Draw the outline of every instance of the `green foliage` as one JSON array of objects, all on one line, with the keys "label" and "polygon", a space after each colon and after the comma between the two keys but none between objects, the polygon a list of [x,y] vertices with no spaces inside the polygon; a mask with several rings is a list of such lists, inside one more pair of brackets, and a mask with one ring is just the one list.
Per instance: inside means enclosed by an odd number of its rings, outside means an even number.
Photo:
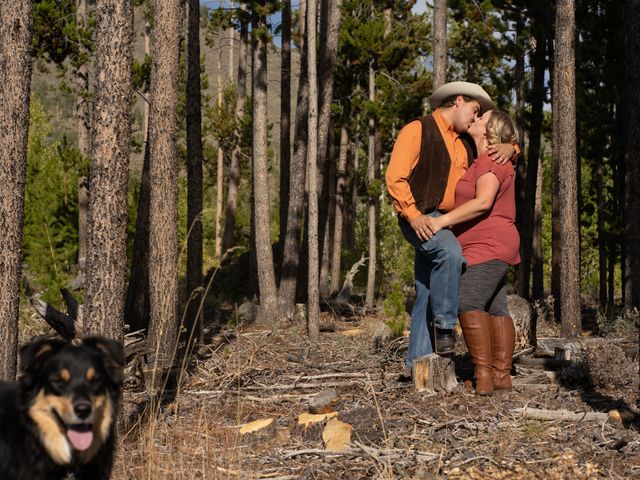
[{"label": "green foliage", "polygon": [[396,280],[391,284],[390,289],[383,302],[383,309],[385,317],[385,322],[391,330],[391,336],[394,338],[402,336],[404,331],[407,326],[408,319],[408,315],[405,308],[405,297],[402,283]]},{"label": "green foliage", "polygon": [[23,238],[24,257],[26,265],[26,271],[35,284],[34,288],[44,291],[44,298],[49,301],[57,300],[59,294],[58,289],[64,285],[72,274],[76,262],[78,238],[77,223],[77,185],[79,175],[87,175],[88,165],[76,149],[70,146],[66,140],[56,141],[52,139],[52,126],[37,98],[34,97],[31,104],[27,169],[27,178],[25,192],[25,218]]}]

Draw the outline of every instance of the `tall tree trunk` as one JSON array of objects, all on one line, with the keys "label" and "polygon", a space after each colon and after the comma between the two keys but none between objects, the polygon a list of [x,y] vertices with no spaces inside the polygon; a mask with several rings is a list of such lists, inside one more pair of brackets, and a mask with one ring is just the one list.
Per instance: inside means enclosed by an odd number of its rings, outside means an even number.
[{"label": "tall tree trunk", "polygon": [[[241,153],[241,132],[239,126],[235,133],[235,146],[232,152],[229,168],[227,191],[227,199],[225,209],[225,224],[222,245],[222,251],[224,252],[233,246],[237,206],[238,187],[240,175],[240,167],[239,160]],[[238,123],[243,118],[246,98],[247,78],[247,55],[248,33],[248,13],[247,2],[240,2],[240,9],[241,13],[240,24],[240,32],[238,62],[237,89],[237,94],[235,112]]]},{"label": "tall tree trunk", "polygon": [[[145,53],[144,61],[148,57],[150,57],[150,38],[151,28],[150,15],[151,17],[149,1],[148,0],[145,4],[145,14],[144,39],[144,55]],[[145,147],[148,140],[149,128],[148,124],[149,120],[149,106],[148,95],[147,98],[143,103],[144,104],[143,119],[143,132]]]},{"label": "tall tree trunk", "polygon": [[[524,21],[523,14],[519,11],[516,24],[516,62],[515,75],[516,113],[515,117],[518,128],[520,148],[523,153],[525,146],[524,124],[525,94],[526,81],[525,74],[525,61],[526,47],[524,43],[528,37],[522,34],[524,27]],[[516,164],[516,184],[515,188],[516,192],[516,225],[519,231],[522,231],[523,210],[525,198],[526,171],[527,167],[525,158],[521,155]],[[516,290],[519,295],[525,298],[529,298],[528,283],[523,282],[523,277],[525,268],[522,263],[516,267]]]},{"label": "tall tree trunk", "polygon": [[557,207],[559,228],[553,232],[558,238],[558,250],[553,252],[554,257],[558,257],[559,277],[558,289],[554,293],[557,318],[561,319],[562,333],[567,337],[580,336],[581,328],[579,241],[576,141],[575,78],[575,9],[574,0],[559,0],[557,4],[556,20],[555,76],[553,94],[553,136],[554,164],[553,191]]},{"label": "tall tree trunk", "polygon": [[640,175],[640,162],[634,148],[635,141],[640,137],[640,92],[636,89],[640,83],[640,61],[637,57],[638,48],[640,48],[640,6],[638,1],[626,0],[624,4],[625,32],[625,65],[624,92],[623,97],[626,101],[625,110],[624,132],[625,136],[624,171],[624,243],[626,251],[625,260],[624,295],[625,301],[624,305],[626,309],[640,307],[640,183],[638,179]]},{"label": "tall tree trunk", "polygon": [[318,182],[317,176],[318,148],[319,137],[318,132],[318,90],[316,44],[316,23],[317,19],[316,2],[312,1],[307,5],[307,40],[306,44],[308,63],[309,100],[308,119],[308,133],[307,164],[309,221],[308,222],[308,292],[308,329],[309,339],[316,343],[319,339],[320,308],[319,303],[319,279],[318,196],[317,192]]},{"label": "tall tree trunk", "polygon": [[291,18],[291,0],[283,0],[282,19],[281,71],[280,114],[280,172],[279,233],[279,249],[281,259],[286,235],[288,207],[289,203],[291,148],[290,136],[291,98]]},{"label": "tall tree trunk", "polygon": [[106,0],[97,4],[95,104],[89,191],[87,272],[84,295],[84,333],[104,335],[116,339],[123,339],[123,332],[127,254],[126,247],[128,174],[131,130],[130,123],[132,84],[133,7],[131,1]]},{"label": "tall tree trunk", "polygon": [[532,264],[532,290],[531,298],[537,300],[543,299],[544,295],[544,279],[543,264],[542,239],[542,189],[544,177],[543,174],[542,162],[539,156],[538,163],[534,203],[533,220],[531,260]]},{"label": "tall tree trunk", "polygon": [[348,217],[349,219],[347,233],[348,231],[347,243],[349,248],[353,249],[356,244],[356,235],[357,209],[359,202],[359,196],[358,192],[359,188],[359,170],[360,146],[359,119],[359,115],[358,115],[355,122],[356,126],[355,141],[353,145],[353,176],[351,182],[351,191],[350,208],[348,212]]},{"label": "tall tree trunk", "polygon": [[[155,21],[152,36],[153,63],[151,80],[150,143],[150,177],[151,183],[150,206],[150,259],[149,272],[150,294],[150,314],[149,343],[155,368],[164,370],[171,366],[175,358],[177,340],[178,296],[178,214],[177,210],[178,190],[176,171],[178,171],[176,138],[177,130],[177,111],[181,21],[183,13],[181,0],[156,0],[154,9]],[[150,385],[153,390],[158,385]]]},{"label": "tall tree trunk", "polygon": [[[253,174],[255,229],[255,247],[261,307],[261,312],[265,321],[269,324],[275,322],[277,310],[277,296],[270,229],[269,175],[268,171],[267,144],[268,127],[267,120],[267,46],[265,36],[260,36],[255,41],[253,56],[253,82],[254,86],[253,107]],[[258,31],[266,28],[266,18],[254,10],[253,14],[256,19]],[[264,5],[265,0],[259,0],[260,7]]]},{"label": "tall tree trunk", "polygon": [[[216,181],[216,197],[215,220],[215,246],[214,257],[220,259],[222,252],[222,240],[223,236],[222,229],[223,199],[224,181],[224,152],[222,144],[219,140],[217,147],[217,160],[216,164],[217,168]],[[219,46],[216,59],[217,95],[217,106],[219,110],[222,108],[223,95],[222,76],[222,65],[221,58],[223,51],[221,45],[222,34],[223,30],[219,28],[217,34]]]},{"label": "tall tree trunk", "polygon": [[[300,61],[300,71],[297,98],[294,138],[294,149],[293,160],[291,164],[290,195],[287,217],[287,225],[283,253],[278,299],[280,315],[286,316],[292,313],[295,301],[297,282],[297,275],[300,262],[301,235],[304,211],[304,200],[306,173],[309,98],[308,97],[308,61],[305,37],[306,21],[301,24],[302,41],[300,47],[301,56]],[[302,21],[306,18],[306,2],[300,2],[300,17]]]},{"label": "tall tree trunk", "polygon": [[349,131],[348,131],[350,111],[350,103],[347,99],[343,112],[343,121],[340,133],[340,146],[337,170],[337,174],[335,202],[336,206],[335,209],[333,241],[333,247],[331,271],[331,287],[330,292],[332,295],[337,294],[340,288],[341,272],[341,257],[346,198],[345,198],[347,183],[346,173],[349,150]]},{"label": "tall tree trunk", "polygon": [[[78,149],[81,155],[87,159],[90,155],[90,144],[91,130],[89,102],[88,98],[89,92],[89,72],[88,63],[88,58],[77,68],[76,119],[78,142]],[[83,176],[78,179],[78,231],[79,235],[78,250],[78,267],[79,275],[84,276],[86,268],[87,236],[88,179]],[[76,0],[76,24],[79,31],[87,27],[88,13],[86,0]],[[89,53],[80,41],[79,48],[81,54],[88,56]]]},{"label": "tall tree trunk", "polygon": [[0,378],[11,381],[15,379],[17,367],[19,310],[19,286],[21,275],[24,196],[28,139],[31,74],[31,45],[33,22],[32,14],[33,2],[26,0],[17,0],[10,2],[3,2],[0,6],[0,66],[0,101],[2,105],[0,109],[0,228],[3,238],[0,246],[0,337],[2,344],[0,355]]},{"label": "tall tree trunk", "polygon": [[186,106],[187,187],[187,223],[188,227],[187,250],[187,269],[186,273],[187,307],[185,317],[188,338],[192,338],[194,342],[200,341],[202,336],[202,312],[200,311],[203,261],[203,232],[202,219],[203,197],[203,167],[202,134],[200,67],[200,6],[198,0],[189,0],[187,4]]},{"label": "tall tree trunk", "polygon": [[148,329],[150,316],[149,283],[149,246],[150,224],[150,144],[150,137],[145,145],[143,165],[140,181],[137,206],[137,211],[133,249],[125,309],[125,317],[130,327],[131,331],[144,330]]},{"label": "tall tree trunk", "polygon": [[601,310],[605,310],[607,305],[607,279],[606,275],[607,269],[607,257],[605,235],[605,223],[606,209],[603,190],[604,186],[602,177],[604,173],[601,161],[595,166],[596,198],[597,211],[596,214],[597,218],[596,221],[598,249],[599,295],[599,306]]},{"label": "tall tree trunk", "polygon": [[[326,190],[326,197],[322,199],[327,205],[325,206],[327,213],[324,218],[323,228],[318,230],[323,230],[322,245],[320,252],[322,252],[320,259],[320,267],[319,290],[321,299],[325,299],[329,297],[330,293],[330,273],[332,258],[332,247],[333,229],[328,227],[334,223],[336,204],[335,199],[336,177],[336,165],[334,161],[336,148],[334,135],[329,136],[328,160],[326,164],[325,183],[328,183]],[[332,133],[334,128],[331,128]]]},{"label": "tall tree trunk", "polygon": [[447,59],[447,0],[434,0],[434,31],[433,36],[434,40],[433,49],[433,85],[432,87],[434,91],[438,88],[446,83]]},{"label": "tall tree trunk", "polygon": [[[76,119],[78,142],[78,149],[81,155],[87,158],[90,154],[90,143],[91,129],[89,103],[88,99],[89,89],[89,59],[87,58],[77,69]],[[78,30],[82,30],[88,27],[88,21],[87,0],[76,0],[76,23]],[[80,55],[88,55],[89,53],[81,41],[78,46]]]},{"label": "tall tree trunk", "polygon": [[536,45],[533,60],[533,77],[530,95],[531,107],[527,169],[525,177],[524,194],[524,200],[520,207],[521,215],[521,222],[519,228],[521,236],[521,264],[518,270],[519,295],[530,299],[531,274],[533,258],[533,233],[536,225],[533,221],[536,198],[536,190],[538,183],[538,167],[540,163],[540,150],[542,130],[543,110],[545,95],[546,37],[543,22],[539,13],[534,19],[534,36]]},{"label": "tall tree trunk", "polygon": [[331,106],[333,98],[334,80],[334,74],[337,57],[338,41],[341,19],[341,10],[342,0],[323,0],[319,2],[321,6],[320,23],[320,47],[318,84],[322,86],[318,107],[318,148],[318,184],[321,188],[319,208],[319,218],[318,231],[320,244],[319,255],[322,268],[320,279],[320,291],[323,296],[328,295],[329,289],[328,276],[329,236],[330,232],[328,228],[330,199],[330,192],[335,186],[335,179],[329,174],[336,169],[332,165],[334,160],[328,153],[331,140]]},{"label": "tall tree trunk", "polygon": [[[367,284],[366,295],[366,305],[367,309],[373,309],[375,297],[375,286],[377,262],[377,234],[376,230],[377,208],[377,194],[369,193],[368,204],[369,255]],[[368,183],[371,184],[376,180],[375,157],[375,119],[371,113],[368,122],[368,155],[367,178]],[[369,102],[375,102],[375,73],[373,61],[370,61],[369,72]]]}]

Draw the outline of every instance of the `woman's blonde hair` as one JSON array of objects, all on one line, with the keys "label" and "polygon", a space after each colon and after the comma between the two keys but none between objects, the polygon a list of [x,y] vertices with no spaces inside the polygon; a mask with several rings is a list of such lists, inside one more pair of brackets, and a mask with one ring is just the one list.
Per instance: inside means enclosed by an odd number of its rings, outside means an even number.
[{"label": "woman's blonde hair", "polygon": [[486,134],[487,144],[492,145],[501,143],[516,144],[519,142],[519,137],[517,127],[515,123],[509,115],[509,114],[503,111],[496,110],[492,110],[489,120],[486,126]]}]

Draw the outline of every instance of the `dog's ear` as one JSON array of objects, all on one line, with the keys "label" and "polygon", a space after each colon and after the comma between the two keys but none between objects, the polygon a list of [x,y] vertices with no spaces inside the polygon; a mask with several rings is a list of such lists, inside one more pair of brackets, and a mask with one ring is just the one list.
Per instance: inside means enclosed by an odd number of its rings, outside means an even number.
[{"label": "dog's ear", "polygon": [[23,346],[20,350],[20,372],[23,374],[32,374],[38,371],[42,366],[43,362],[56,353],[67,343],[63,340],[54,338],[39,338]]},{"label": "dog's ear", "polygon": [[122,342],[116,341],[98,336],[91,336],[82,339],[82,343],[88,347],[97,351],[103,360],[103,365],[107,374],[112,382],[118,386],[122,384],[125,359],[124,350]]}]

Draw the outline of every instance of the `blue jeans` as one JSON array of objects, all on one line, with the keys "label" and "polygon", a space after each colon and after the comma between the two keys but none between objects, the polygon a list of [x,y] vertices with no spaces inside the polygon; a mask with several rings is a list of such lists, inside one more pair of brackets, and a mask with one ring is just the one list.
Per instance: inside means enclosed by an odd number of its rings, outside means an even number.
[{"label": "blue jeans", "polygon": [[[406,365],[411,368],[413,359],[432,353],[434,349],[430,331],[435,326],[442,329],[453,329],[457,321],[459,284],[462,270],[466,264],[459,242],[449,229],[444,229],[438,232],[428,241],[422,241],[416,234],[407,221],[400,219],[399,223],[404,236],[415,249],[414,267],[416,298],[411,315],[409,343]],[[428,215],[436,217],[443,213],[435,211]]]}]

